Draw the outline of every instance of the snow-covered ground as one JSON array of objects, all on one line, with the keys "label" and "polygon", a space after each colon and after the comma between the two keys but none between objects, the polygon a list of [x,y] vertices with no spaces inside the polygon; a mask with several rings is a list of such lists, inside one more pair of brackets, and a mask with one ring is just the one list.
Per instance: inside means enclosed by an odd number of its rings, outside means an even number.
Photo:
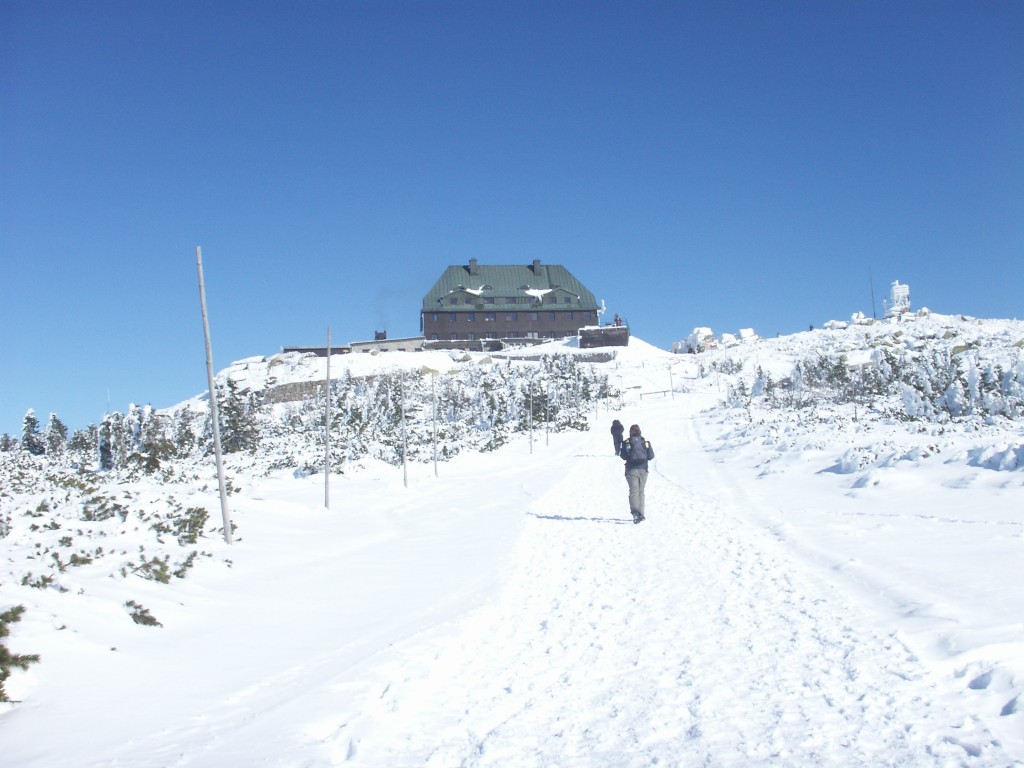
[{"label": "snow-covered ground", "polygon": [[[0,607],[21,604],[28,609],[7,640],[12,652],[41,654],[42,661],[6,681],[13,703],[0,713],[0,760],[5,768],[107,766],[609,766],[1024,766],[1024,431],[1018,426],[962,431],[832,419],[789,424],[786,417],[721,406],[726,383],[705,370],[706,356],[673,356],[634,340],[607,369],[612,382],[626,393],[620,408],[593,413],[591,431],[519,436],[495,453],[460,454],[434,471],[430,462],[395,468],[376,461],[332,478],[330,510],[324,508],[324,478],[283,471],[257,478],[235,463],[231,511],[238,537],[231,547],[210,533],[201,542],[210,555],[168,585],[128,576],[131,593],[163,626],[139,626],[124,611],[125,582],[96,565],[68,569],[56,590],[3,581]],[[621,461],[614,457],[608,427],[614,418],[641,425],[657,451],[647,488],[647,522],[631,524]],[[792,343],[761,341],[753,355],[764,368],[781,365]],[[212,466],[195,484],[191,502],[219,510]],[[26,556],[13,536],[0,541],[6,561]],[[160,486],[139,481],[132,493],[160,495]]]}]

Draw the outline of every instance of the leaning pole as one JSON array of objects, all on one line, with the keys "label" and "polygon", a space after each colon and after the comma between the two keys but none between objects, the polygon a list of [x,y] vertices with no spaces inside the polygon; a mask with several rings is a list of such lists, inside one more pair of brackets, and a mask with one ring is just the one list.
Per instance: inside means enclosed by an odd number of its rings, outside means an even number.
[{"label": "leaning pole", "polygon": [[201,251],[200,247],[196,245],[196,253],[202,316],[204,330],[211,416],[221,506],[225,541],[230,546],[233,542],[230,518],[228,508],[221,447],[218,409],[215,385],[211,346],[203,275]]},{"label": "leaning pole", "polygon": [[325,471],[324,508],[330,510],[330,500],[329,496],[330,486],[331,420],[331,385],[330,368],[331,346],[331,330],[329,325],[327,329],[326,372],[325,411],[325,434],[324,438],[325,446]]}]

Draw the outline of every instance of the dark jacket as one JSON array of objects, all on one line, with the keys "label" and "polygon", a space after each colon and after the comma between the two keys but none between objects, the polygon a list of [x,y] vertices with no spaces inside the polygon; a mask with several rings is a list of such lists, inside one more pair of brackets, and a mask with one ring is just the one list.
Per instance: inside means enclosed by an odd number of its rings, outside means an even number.
[{"label": "dark jacket", "polygon": [[[625,467],[627,471],[631,469],[639,469],[648,470],[648,461],[655,458],[655,454],[650,442],[641,436],[631,436],[623,441],[618,455],[626,462]],[[634,460],[629,458],[631,446],[634,440],[640,440],[646,453],[646,458],[642,460]]]},{"label": "dark jacket", "polygon": [[624,426],[616,419],[611,426],[611,432],[613,439],[613,447],[615,451],[619,450],[623,441]]}]

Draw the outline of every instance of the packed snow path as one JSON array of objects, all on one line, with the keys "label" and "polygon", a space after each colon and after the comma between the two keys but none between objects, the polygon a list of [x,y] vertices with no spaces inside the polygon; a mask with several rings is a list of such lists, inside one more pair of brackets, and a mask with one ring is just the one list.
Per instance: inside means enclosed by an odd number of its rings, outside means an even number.
[{"label": "packed snow path", "polygon": [[[989,765],[1012,764],[983,725],[958,715],[950,692],[940,692],[916,657],[892,634],[877,631],[841,593],[792,562],[777,538],[744,522],[737,510],[744,500],[723,472],[707,459],[686,419],[651,420],[657,409],[648,409],[649,433],[657,452],[647,491],[648,521],[634,527],[629,517],[620,461],[595,450],[596,436],[579,440],[582,449],[556,484],[538,490],[530,506],[516,572],[499,600],[450,626],[411,640],[378,669],[358,709],[346,715],[326,740],[334,759],[357,765],[508,766]],[[659,434],[658,423],[684,425],[681,432]]]}]

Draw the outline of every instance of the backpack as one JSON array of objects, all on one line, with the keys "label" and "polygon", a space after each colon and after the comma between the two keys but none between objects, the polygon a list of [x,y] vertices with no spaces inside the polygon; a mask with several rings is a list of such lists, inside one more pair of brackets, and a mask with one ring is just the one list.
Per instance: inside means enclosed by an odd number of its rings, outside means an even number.
[{"label": "backpack", "polygon": [[646,447],[644,438],[641,436],[633,436],[629,438],[629,447],[627,452],[628,460],[630,461],[643,462],[648,460],[648,452]]}]

